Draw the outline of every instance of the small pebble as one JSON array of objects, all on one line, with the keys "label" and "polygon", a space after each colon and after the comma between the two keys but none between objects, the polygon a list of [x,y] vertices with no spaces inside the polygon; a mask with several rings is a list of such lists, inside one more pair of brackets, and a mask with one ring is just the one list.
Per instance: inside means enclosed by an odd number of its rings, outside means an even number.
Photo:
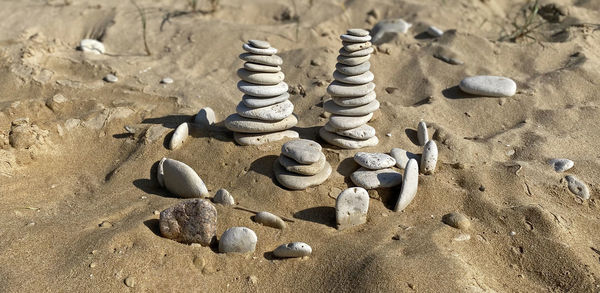
[{"label": "small pebble", "polygon": [[424,121],[420,121],[418,124],[417,135],[418,141],[420,146],[424,146],[428,141],[429,139],[427,127],[426,123]]},{"label": "small pebble", "polygon": [[517,233],[514,231],[512,231],[508,234],[511,236],[515,236]]},{"label": "small pebble", "polygon": [[174,150],[178,148],[182,145],[189,135],[189,125],[186,121],[177,127],[172,136],[169,145],[169,149]]},{"label": "small pebble", "polygon": [[212,108],[208,107],[207,107],[200,109],[200,110],[194,118],[194,123],[198,125],[205,126],[209,126],[214,124],[216,120],[215,114]]},{"label": "small pebble", "polygon": [[172,78],[168,77],[163,78],[160,82],[160,83],[165,84],[172,84],[174,82]]},{"label": "small pebble", "polygon": [[553,167],[556,172],[562,172],[566,171],[570,169],[574,166],[574,162],[571,160],[562,158],[560,159],[550,159],[548,163]]},{"label": "small pebble", "polygon": [[96,263],[92,262],[93,263],[90,263],[89,267],[91,268],[95,268],[96,267]]},{"label": "small pebble", "polygon": [[568,189],[574,194],[585,200],[589,199],[590,196],[588,187],[587,186],[584,182],[580,180],[576,177],[572,175],[569,175],[565,177],[565,178],[568,184]]},{"label": "small pebble", "polygon": [[437,146],[434,140],[430,140],[425,144],[423,153],[421,159],[420,170],[421,168],[421,173],[428,175],[434,173],[436,167],[438,156],[438,151]]},{"label": "small pebble", "polygon": [[235,201],[232,195],[225,189],[219,189],[216,193],[213,199],[213,202],[216,203],[221,204],[226,206],[235,205]]},{"label": "small pebble", "polygon": [[136,281],[136,279],[134,277],[131,276],[127,277],[124,281],[124,282],[126,285],[126,286],[131,288],[135,287]]},{"label": "small pebble", "polygon": [[470,226],[470,220],[462,214],[457,212],[454,212],[447,214],[442,217],[442,221],[446,224],[457,229],[465,230],[469,228]]},{"label": "small pebble", "polygon": [[392,167],[396,164],[396,160],[389,155],[381,153],[374,153],[358,152],[354,155],[354,159],[356,163],[365,168],[373,170],[378,170]]},{"label": "small pebble", "polygon": [[254,217],[254,221],[265,226],[271,227],[279,229],[284,229],[286,226],[285,222],[279,217],[271,213],[264,211],[257,213]]},{"label": "small pebble", "polygon": [[118,79],[115,75],[111,74],[107,74],[104,78],[105,81],[110,83],[114,83],[118,81]]},{"label": "small pebble", "polygon": [[94,39],[83,39],[82,41],[81,39],[78,49],[79,49],[85,52],[89,52],[97,54],[104,54],[105,52],[105,48],[104,44]]},{"label": "small pebble", "polygon": [[233,227],[226,230],[222,235],[219,241],[219,252],[224,253],[245,253],[254,252],[256,245],[257,241],[257,237],[254,231],[248,228],[244,227]]},{"label": "small pebble", "polygon": [[434,26],[429,26],[427,30],[427,33],[433,37],[440,37],[445,33],[442,30]]},{"label": "small pebble", "polygon": [[410,159],[408,163],[406,164],[403,179],[401,190],[394,210],[397,212],[404,210],[412,201],[416,195],[418,187],[418,183],[419,169],[417,161],[414,159]]},{"label": "small pebble", "polygon": [[384,38],[385,35],[390,34],[402,33],[406,33],[412,24],[408,23],[402,19],[398,18],[399,19],[389,19],[383,20],[379,22],[372,28],[371,33],[373,36],[371,43],[375,44],[379,44],[387,40],[389,38]]},{"label": "small pebble", "polygon": [[281,258],[293,258],[309,256],[312,252],[312,248],[308,244],[301,242],[291,242],[293,243],[283,244],[276,248],[273,252],[274,256]]},{"label": "small pebble", "polygon": [[470,94],[482,96],[503,97],[508,97],[512,96],[516,93],[517,85],[512,79],[499,76],[471,76],[473,77],[468,77],[462,80],[459,85],[460,89],[465,92]]},{"label": "small pebble", "polygon": [[108,221],[103,221],[100,225],[100,227],[104,228],[108,228],[112,227],[112,223]]}]

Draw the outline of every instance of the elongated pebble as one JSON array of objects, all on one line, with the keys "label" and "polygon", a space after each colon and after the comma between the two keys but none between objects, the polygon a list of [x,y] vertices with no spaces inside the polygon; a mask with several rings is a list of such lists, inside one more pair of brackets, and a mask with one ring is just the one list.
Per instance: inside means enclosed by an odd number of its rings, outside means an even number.
[{"label": "elongated pebble", "polygon": [[262,40],[257,40],[251,39],[253,40],[248,40],[248,44],[256,48],[263,49],[267,49],[271,47],[270,43],[266,41]]},{"label": "elongated pebble", "polygon": [[271,213],[264,211],[257,213],[254,217],[254,221],[265,226],[271,227],[279,229],[283,229],[287,227],[284,221],[279,217]]},{"label": "elongated pebble", "polygon": [[281,95],[288,91],[288,84],[284,82],[281,82],[275,85],[258,85],[254,84],[241,80],[237,85],[239,90],[245,94],[254,96],[259,97],[273,97]]},{"label": "elongated pebble", "polygon": [[340,36],[340,37],[342,41],[350,42],[354,42],[358,43],[367,42],[371,40],[371,36],[370,35],[362,36],[356,36],[348,34],[344,34]]},{"label": "elongated pebble", "polygon": [[251,108],[259,108],[269,106],[283,102],[289,99],[289,93],[286,92],[281,95],[273,97],[263,98],[265,97],[258,97],[247,95],[243,95],[242,98],[242,102],[247,106]]},{"label": "elongated pebble", "polygon": [[231,115],[226,118],[225,123],[225,127],[230,130],[235,132],[250,133],[260,133],[275,132],[285,130],[295,126],[298,122],[297,118],[293,114],[279,121],[265,121],[243,117],[236,113]]},{"label": "elongated pebble", "polygon": [[209,195],[208,191],[205,184],[195,171],[185,163],[171,159],[167,159],[163,161],[164,183],[167,190],[176,195],[184,198],[201,197],[205,197]]},{"label": "elongated pebble", "polygon": [[246,133],[234,132],[234,138],[235,142],[242,146],[253,145],[260,145],[277,141],[282,140],[288,138],[290,139],[299,138],[298,132],[289,129],[281,131],[268,133]]},{"label": "elongated pebble", "polygon": [[342,83],[338,81],[334,81],[327,87],[327,93],[333,96],[346,97],[357,97],[364,96],[371,92],[375,89],[375,84],[371,82],[361,85],[350,85]]},{"label": "elongated pebble", "polygon": [[332,100],[338,105],[343,107],[347,107],[360,106],[368,104],[372,102],[376,99],[376,91],[372,91],[367,94],[363,96],[346,98],[348,97],[332,97]]},{"label": "elongated pebble", "polygon": [[253,54],[264,55],[272,55],[277,54],[278,50],[277,49],[272,47],[266,48],[258,48],[245,43],[246,44],[243,44],[242,48],[246,51]]},{"label": "elongated pebble", "polygon": [[283,62],[282,58],[276,55],[259,55],[248,53],[244,53],[239,55],[239,58],[245,61],[270,66],[280,66],[284,63]]},{"label": "elongated pebble", "polygon": [[280,258],[293,258],[309,256],[312,252],[312,248],[307,244],[303,242],[291,242],[293,243],[284,244],[277,247],[273,252],[273,256]]},{"label": "elongated pebble", "polygon": [[337,229],[341,230],[366,223],[369,204],[369,196],[367,191],[361,187],[352,187],[343,191],[337,196],[336,203],[336,215]]},{"label": "elongated pebble", "polygon": [[157,180],[159,184],[161,187],[165,187],[164,182],[164,172],[163,165],[164,161],[168,158],[163,157],[159,162],[157,169]]},{"label": "elongated pebble", "polygon": [[187,138],[189,135],[189,125],[186,121],[177,127],[172,136],[169,145],[170,150],[174,150],[180,147]]},{"label": "elongated pebble", "polygon": [[248,107],[242,102],[239,103],[236,108],[236,112],[243,117],[261,120],[266,121],[279,121],[289,116],[293,113],[294,107],[292,103],[288,100],[283,101],[283,102],[268,106],[259,108],[252,108]]},{"label": "elongated pebble", "polygon": [[346,51],[351,52],[352,52],[368,48],[372,46],[372,43],[370,42],[359,43],[347,42],[342,42],[343,47]]},{"label": "elongated pebble", "polygon": [[422,173],[427,175],[430,174],[434,174],[436,166],[438,157],[438,150],[437,145],[434,140],[430,140],[425,144],[421,160],[420,168]]},{"label": "elongated pebble", "polygon": [[104,44],[99,41],[95,39],[84,39],[82,40],[81,40],[78,48],[83,51],[85,52],[89,52],[97,54],[104,54],[105,52],[105,48]]},{"label": "elongated pebble", "polygon": [[547,162],[554,168],[555,172],[562,172],[566,171],[570,169],[574,166],[574,162],[572,160],[566,159],[552,159]]},{"label": "elongated pebble", "polygon": [[243,67],[247,70],[255,72],[274,73],[280,72],[282,67],[278,66],[272,66],[255,63],[249,62],[245,62]]},{"label": "elongated pebble", "polygon": [[505,96],[508,97],[513,96],[516,92],[517,87],[515,82],[511,79],[505,77],[497,76],[471,76],[473,77],[468,77],[462,80],[459,85],[460,89],[465,92],[470,94],[484,96],[501,97]]},{"label": "elongated pebble", "polygon": [[402,176],[403,175],[391,169],[370,170],[365,168],[361,168],[356,171],[350,176],[353,183],[368,190],[371,189],[384,188],[388,188],[396,186],[402,184]]},{"label": "elongated pebble", "polygon": [[350,107],[343,107],[336,104],[333,100],[329,100],[324,103],[324,110],[333,114],[339,115],[350,116],[363,116],[368,114],[374,112],[379,109],[380,104],[379,101],[375,100],[368,104],[360,106]]},{"label": "elongated pebble", "polygon": [[396,160],[396,165],[398,168],[405,169],[405,167],[408,163],[410,159],[415,159],[418,163],[419,156],[402,149],[398,148],[394,148],[390,151],[390,155]]},{"label": "elongated pebble", "polygon": [[330,119],[327,124],[329,124],[333,129],[343,130],[356,128],[370,121],[373,116],[373,112],[363,116],[344,116],[334,115],[330,116]]},{"label": "elongated pebble", "polygon": [[348,84],[359,85],[365,84],[370,82],[374,80],[374,76],[372,72],[368,71],[361,74],[355,75],[346,75],[336,70],[333,74],[334,79],[340,82]]},{"label": "elongated pebble", "polygon": [[270,73],[262,72],[256,72],[247,70],[243,68],[239,68],[237,72],[238,77],[247,82],[255,84],[264,85],[274,85],[278,84],[284,80],[285,76],[283,72]]},{"label": "elongated pebble", "polygon": [[440,37],[445,33],[442,30],[434,26],[429,26],[427,30],[427,33],[432,36],[435,37]]},{"label": "elongated pebble", "polygon": [[406,33],[412,25],[400,18],[396,19],[385,19],[378,22],[373,28],[371,32],[373,36],[372,43],[377,44],[381,41],[386,40],[385,35],[389,33],[395,34],[398,33]]},{"label": "elongated pebble", "polygon": [[349,51],[345,50],[343,47],[339,49],[339,53],[341,56],[352,57],[360,57],[370,55],[372,52],[373,54],[374,49],[371,47],[360,50],[354,51]]},{"label": "elongated pebble", "polygon": [[405,166],[404,170],[405,168],[402,184],[401,190],[394,209],[397,212],[403,211],[413,200],[417,192],[418,187],[418,183],[419,169],[417,161],[414,159],[410,159],[408,163]]},{"label": "elongated pebble", "polygon": [[427,142],[429,139],[427,127],[425,122],[424,121],[420,121],[418,124],[417,132],[417,136],[419,144],[419,145],[424,146]]},{"label": "elongated pebble", "polygon": [[328,123],[324,127],[325,131],[332,132],[339,135],[353,139],[360,140],[366,140],[371,138],[376,135],[376,131],[373,127],[368,125],[369,124],[364,124],[356,128],[348,129],[344,130],[340,130],[332,128]]},{"label": "elongated pebble", "polygon": [[590,196],[588,187],[585,183],[576,177],[572,175],[569,175],[565,177],[565,178],[568,184],[568,189],[574,194],[585,200],[589,199]]},{"label": "elongated pebble", "polygon": [[368,169],[372,170],[376,170],[388,168],[392,167],[396,164],[396,160],[392,157],[386,154],[380,153],[375,153],[357,152],[354,156],[354,161],[361,166]]},{"label": "elongated pebble", "polygon": [[336,63],[336,70],[343,74],[352,76],[353,75],[358,75],[366,72],[369,71],[371,63],[368,61],[365,62],[354,66],[347,65],[340,63]]},{"label": "elongated pebble", "polygon": [[228,206],[235,205],[235,201],[232,195],[225,189],[221,188],[216,193],[213,199],[213,202],[216,203]]},{"label": "elongated pebble", "polygon": [[319,129],[319,134],[321,138],[330,144],[341,148],[348,149],[358,149],[368,147],[376,146],[379,141],[376,135],[368,139],[364,140],[358,140],[336,134],[328,131],[323,127]]},{"label": "elongated pebble", "polygon": [[368,61],[370,59],[371,55],[362,56],[358,57],[351,57],[343,56],[339,55],[337,58],[338,63],[339,63],[350,66],[356,66],[363,63]]}]

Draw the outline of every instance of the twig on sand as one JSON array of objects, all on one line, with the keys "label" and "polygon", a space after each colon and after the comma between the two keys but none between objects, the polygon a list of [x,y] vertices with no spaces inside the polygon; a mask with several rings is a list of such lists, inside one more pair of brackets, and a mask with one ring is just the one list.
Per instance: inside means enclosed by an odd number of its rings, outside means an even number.
[{"label": "twig on sand", "polygon": [[[234,209],[242,210],[245,211],[250,212],[256,214],[260,213],[259,212],[255,210],[250,209],[237,205],[239,206],[235,206]],[[288,222],[295,222],[294,220],[286,217],[280,216],[281,219]]]},{"label": "twig on sand", "polygon": [[198,2],[197,0],[188,0],[188,4],[191,10],[178,10],[166,13],[163,17],[160,27],[160,31],[164,31],[163,30],[165,23],[169,22],[173,18],[183,16],[190,14],[198,14],[196,13],[205,14],[211,14],[215,12],[219,9],[220,3],[219,5],[220,0],[210,0],[211,9],[206,10],[202,10],[197,8]]},{"label": "twig on sand", "polygon": [[509,40],[507,41],[515,42],[522,38],[526,38],[531,39],[535,41],[536,39],[530,35],[534,31],[545,23],[544,21],[536,21],[540,7],[539,0],[530,0],[527,4],[522,10],[522,16],[524,20],[522,24],[519,25],[518,16],[515,17],[512,23],[514,30],[513,32],[505,36],[501,36],[499,40],[504,41]]},{"label": "twig on sand", "polygon": [[135,0],[130,0],[130,1],[136,8],[141,18],[142,27],[143,39],[146,54],[149,56],[152,55],[147,42],[147,28],[146,30],[147,25],[146,12],[137,4]]}]

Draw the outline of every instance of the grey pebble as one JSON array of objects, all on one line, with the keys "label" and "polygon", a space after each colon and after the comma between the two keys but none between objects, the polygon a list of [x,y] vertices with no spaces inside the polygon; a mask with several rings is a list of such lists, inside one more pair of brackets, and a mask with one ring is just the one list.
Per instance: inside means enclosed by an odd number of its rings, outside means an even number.
[{"label": "grey pebble", "polygon": [[568,189],[574,194],[585,200],[589,199],[590,196],[588,187],[585,183],[573,175],[567,175],[565,178],[568,184]]},{"label": "grey pebble", "polygon": [[308,256],[312,253],[312,248],[308,244],[301,242],[291,242],[293,243],[283,244],[278,247],[273,251],[273,255],[280,258],[292,258]]},{"label": "grey pebble", "polygon": [[570,169],[574,166],[574,162],[572,160],[566,159],[562,158],[564,159],[552,159],[547,162],[553,167],[556,172],[562,172],[566,171]]},{"label": "grey pebble", "polygon": [[118,78],[113,74],[108,74],[104,77],[104,81],[111,83],[114,83],[118,81]]},{"label": "grey pebble", "polygon": [[265,226],[271,227],[279,229],[283,229],[286,228],[286,223],[279,217],[271,213],[264,211],[257,213],[254,217],[254,221]]},{"label": "grey pebble", "polygon": [[422,173],[427,175],[430,174],[434,174],[436,166],[438,157],[438,150],[437,145],[434,140],[430,140],[425,144],[421,160],[420,169]]},{"label": "grey pebble", "polygon": [[235,201],[232,195],[225,189],[221,188],[216,193],[213,199],[213,202],[227,206],[235,205]]},{"label": "grey pebble", "polygon": [[254,252],[256,247],[257,239],[255,232],[248,228],[244,227],[233,227],[226,230],[222,235],[219,241],[219,252],[224,253],[245,253]]}]

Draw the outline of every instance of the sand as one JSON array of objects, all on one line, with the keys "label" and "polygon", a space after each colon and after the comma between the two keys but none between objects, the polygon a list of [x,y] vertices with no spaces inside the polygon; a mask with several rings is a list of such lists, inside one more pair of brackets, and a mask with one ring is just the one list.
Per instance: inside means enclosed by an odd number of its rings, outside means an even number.
[{"label": "sand", "polygon": [[[185,1],[137,1],[147,12],[148,44],[153,56],[145,56],[140,18],[130,1],[57,0],[41,1],[5,1],[0,12],[0,261],[0,286],[3,292],[320,292],[466,292],[596,291],[600,285],[599,157],[600,77],[600,2],[555,0],[567,13],[560,22],[541,26],[532,35],[536,40],[497,41],[510,27],[525,1],[496,0],[432,1],[325,1],[223,0],[215,13],[196,13],[173,17],[160,28],[165,13],[189,10]],[[379,145],[359,151],[387,152],[396,147],[420,154],[416,136],[417,122],[425,120],[440,152],[435,175],[420,176],[417,196],[402,213],[392,212],[400,188],[371,190],[367,224],[341,231],[335,229],[335,197],[352,184],[348,176],[359,167],[351,160],[356,151],[335,148],[318,139],[318,129],[327,122],[322,107],[341,43],[338,36],[351,27],[370,29],[378,20],[401,17],[414,26],[377,47],[370,60],[381,108],[373,125],[380,139]],[[281,143],[242,147],[233,143],[233,135],[219,123],[233,112],[242,95],[236,87],[242,44],[249,39],[264,39],[279,49],[299,124],[294,128],[302,138],[318,140],[334,172],[324,184],[301,192],[284,189],[274,181],[272,166],[280,151]],[[182,161],[196,170],[212,194],[225,187],[241,206],[294,219],[283,231],[253,223],[252,213],[219,205],[217,235],[234,226],[246,226],[259,236],[255,252],[247,256],[218,254],[215,248],[186,245],[158,236],[158,212],[181,201],[159,187],[153,172],[162,156]],[[481,74],[505,76],[517,81],[517,95],[506,98],[475,97],[462,93],[457,86],[464,77]],[[195,129],[182,146],[172,151],[167,149],[171,132],[182,122],[191,122],[200,107],[214,108],[219,124],[209,129]],[[271,253],[278,245],[296,241],[308,243],[314,251],[309,258],[278,260]],[[588,184],[591,196],[586,202],[569,192],[564,177],[570,173]],[[81,38],[102,37],[107,55],[95,55],[75,50]],[[443,215],[457,211],[472,221],[469,230],[458,230],[442,223]],[[12,121],[28,117],[30,125],[17,141],[8,139]],[[573,159],[575,167],[561,174],[546,163],[553,158]],[[448,32],[438,39],[428,38],[424,33],[431,24]],[[436,53],[465,62],[454,66],[435,58]],[[115,84],[102,81],[109,72],[119,77]],[[175,80],[171,85],[159,83],[165,76]],[[198,1],[201,9],[209,9],[208,1]],[[50,102],[61,94],[67,102]]]}]

